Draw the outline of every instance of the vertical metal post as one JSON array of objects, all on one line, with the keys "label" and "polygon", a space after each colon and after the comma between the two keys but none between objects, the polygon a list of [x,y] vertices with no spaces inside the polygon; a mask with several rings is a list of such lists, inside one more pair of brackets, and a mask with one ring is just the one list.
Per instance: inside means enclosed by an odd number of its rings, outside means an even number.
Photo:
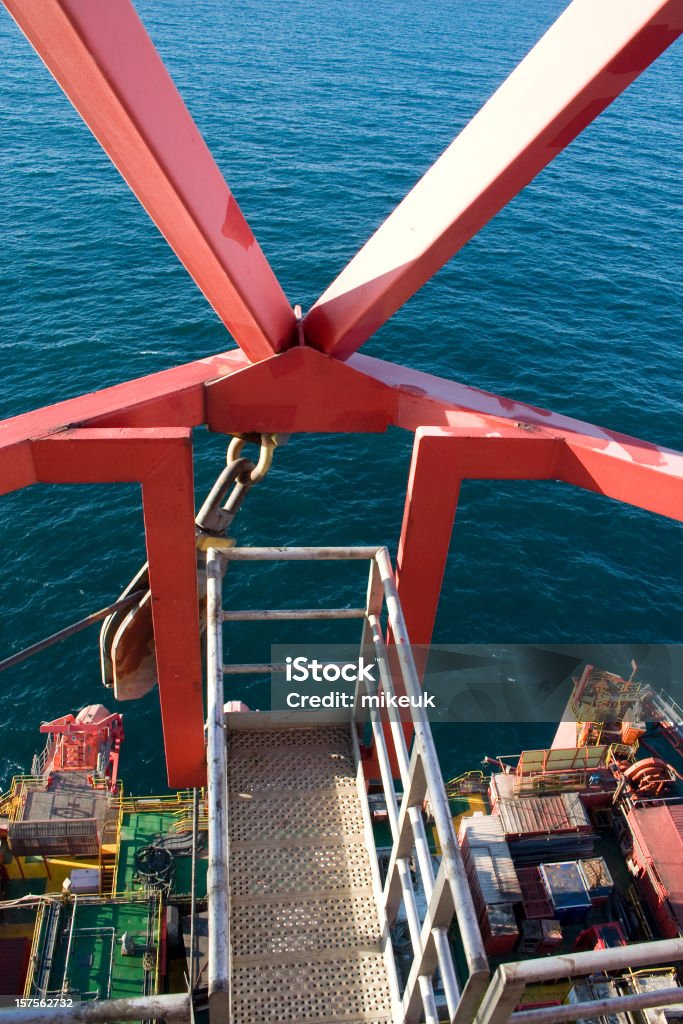
[{"label": "vertical metal post", "polygon": [[61,989],[61,994],[64,995],[69,991],[68,976],[71,954],[76,917],[77,905],[77,895],[74,895],[73,898],[71,919],[66,953],[65,958],[65,962],[63,978]]},{"label": "vertical metal post", "polygon": [[146,475],[142,481],[144,518],[152,600],[152,611],[159,690],[169,783],[174,789],[203,783],[204,763],[201,648],[200,642],[194,515],[193,471],[191,441],[189,437],[177,440],[172,453],[153,472]]},{"label": "vertical metal post", "polygon": [[196,876],[198,829],[198,791],[196,786],[193,790],[192,837],[191,887],[191,915],[190,938],[190,957],[189,988],[191,994],[194,990],[197,964],[196,945]]},{"label": "vertical metal post", "polygon": [[207,892],[210,924],[208,942],[208,974],[209,1014],[211,1024],[224,1024],[229,1018],[228,850],[227,792],[227,753],[225,727],[223,681],[222,609],[222,590],[223,562],[219,552],[212,548],[207,551],[207,763],[209,819]]},{"label": "vertical metal post", "polygon": [[[401,534],[396,564],[396,583],[409,636],[413,645],[428,645],[431,641],[451,539],[461,483],[461,474],[458,470],[459,451],[456,439],[449,446],[419,430],[415,437]],[[421,667],[418,662],[418,675]]]}]

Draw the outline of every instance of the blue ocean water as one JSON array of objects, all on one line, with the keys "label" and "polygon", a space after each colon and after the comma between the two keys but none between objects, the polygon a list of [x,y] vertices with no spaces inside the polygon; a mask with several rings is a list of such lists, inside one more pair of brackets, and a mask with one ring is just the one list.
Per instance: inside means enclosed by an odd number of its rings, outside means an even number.
[{"label": "blue ocean water", "polygon": [[[138,0],[138,10],[293,304],[308,307],[564,8],[564,0],[385,0],[381,3],[254,0]],[[674,46],[368,343],[366,352],[576,416],[676,448],[683,448],[683,352],[679,341],[681,302],[681,52]],[[0,191],[3,213],[0,252],[0,414],[9,415],[231,347],[223,327],[4,10],[0,15]],[[472,482],[463,488],[435,636],[444,642],[624,642],[646,644],[681,642],[682,525],[562,485]],[[2,498],[0,520],[4,562],[0,583],[0,657],[112,600],[144,558],[139,489],[124,485],[98,488],[41,486]],[[236,530],[242,543],[387,543],[396,550],[412,437],[395,430],[378,437],[298,437],[279,452],[270,478],[252,494]],[[96,632],[88,632],[0,677],[3,700],[0,783],[29,766],[39,721],[109,696],[100,688]],[[128,783],[148,792],[164,785],[157,697],[153,694],[126,710]],[[455,772],[483,753],[516,748],[509,730],[503,735],[451,731],[439,736],[445,772]],[[244,602],[286,598],[302,581],[270,572],[237,579]],[[224,439],[197,432],[197,491],[201,496],[215,477],[224,455]],[[356,578],[317,573],[308,578],[334,602],[357,601]],[[236,657],[252,649],[252,638],[245,631],[228,640]]]}]

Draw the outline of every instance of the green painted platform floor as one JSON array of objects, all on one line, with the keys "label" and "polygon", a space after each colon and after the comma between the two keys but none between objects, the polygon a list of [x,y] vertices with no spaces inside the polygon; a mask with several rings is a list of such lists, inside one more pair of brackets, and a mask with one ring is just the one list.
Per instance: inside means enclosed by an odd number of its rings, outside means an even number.
[{"label": "green painted platform floor", "polygon": [[[151,844],[160,836],[174,835],[173,826],[178,820],[174,812],[144,811],[123,813],[115,886],[116,893],[129,893],[140,891],[141,885],[136,879],[135,855],[137,851]],[[186,855],[174,853],[174,869],[170,893],[172,897],[191,896],[192,856],[188,851]],[[206,880],[208,864],[205,850],[198,850],[196,877],[196,894],[198,899],[202,899],[206,894]]]},{"label": "green painted platform floor", "polygon": [[[60,909],[58,933],[47,988],[51,992],[66,991],[75,999],[116,998],[139,996],[156,990],[160,908],[158,896],[147,899],[121,902],[81,902],[65,904]],[[125,954],[122,940],[125,933],[128,937]],[[41,930],[44,941],[46,928],[44,919]],[[75,916],[72,929],[72,910]]]}]

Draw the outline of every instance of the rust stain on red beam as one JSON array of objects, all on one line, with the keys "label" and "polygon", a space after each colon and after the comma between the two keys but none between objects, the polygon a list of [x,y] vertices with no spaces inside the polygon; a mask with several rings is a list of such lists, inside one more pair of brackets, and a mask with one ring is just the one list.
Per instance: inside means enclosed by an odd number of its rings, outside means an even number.
[{"label": "rust stain on red beam", "polygon": [[391,389],[376,379],[307,347],[298,347],[206,385],[206,420],[211,430],[219,432],[384,432],[394,416],[395,394]]},{"label": "rust stain on red beam", "polygon": [[642,0],[628,4],[620,0],[575,0],[407,196],[309,311],[304,324],[308,344],[345,359],[355,351],[416,291],[525,186],[683,31],[683,6],[679,0]]},{"label": "rust stain on red beam", "polygon": [[13,417],[0,422],[0,494],[36,483],[29,441],[62,430],[71,425],[150,427],[195,426],[205,423],[204,382],[219,376],[224,376],[250,364],[242,351],[235,350],[187,364]]},{"label": "rust stain on red beam", "polygon": [[287,299],[137,14],[130,0],[3,0],[7,8],[230,332],[252,361],[266,358],[287,345],[295,333],[295,318]]},{"label": "rust stain on red beam", "polygon": [[111,483],[121,481],[141,482],[160,699],[169,785],[178,787],[202,785],[205,777],[204,726],[196,564],[192,451],[190,428],[142,429],[123,428],[68,430],[32,442],[37,480],[48,482]]}]

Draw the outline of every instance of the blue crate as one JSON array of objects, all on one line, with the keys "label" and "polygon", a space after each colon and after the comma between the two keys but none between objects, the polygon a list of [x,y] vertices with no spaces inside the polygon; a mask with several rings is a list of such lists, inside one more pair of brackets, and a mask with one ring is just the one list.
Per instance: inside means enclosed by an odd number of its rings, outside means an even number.
[{"label": "blue crate", "polygon": [[580,923],[584,921],[592,905],[578,861],[567,861],[540,865],[540,874],[557,917],[562,922],[568,924]]}]

